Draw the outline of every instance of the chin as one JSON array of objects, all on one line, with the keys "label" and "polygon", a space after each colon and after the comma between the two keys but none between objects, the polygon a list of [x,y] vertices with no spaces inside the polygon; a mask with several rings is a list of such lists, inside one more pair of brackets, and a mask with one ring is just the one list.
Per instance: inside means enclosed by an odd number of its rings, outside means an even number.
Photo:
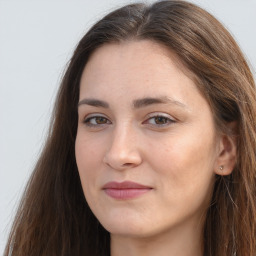
[{"label": "chin", "polygon": [[[130,217],[127,218],[127,216],[123,216],[119,218],[111,218],[111,220],[107,220],[105,219],[101,221],[100,221],[102,225],[110,234],[115,235],[125,236],[134,237],[138,237],[136,238],[150,236],[150,232],[151,233],[153,234],[152,229],[152,223],[150,224],[145,222],[140,219],[141,220],[136,220]],[[150,231],[149,229],[150,226]]]}]

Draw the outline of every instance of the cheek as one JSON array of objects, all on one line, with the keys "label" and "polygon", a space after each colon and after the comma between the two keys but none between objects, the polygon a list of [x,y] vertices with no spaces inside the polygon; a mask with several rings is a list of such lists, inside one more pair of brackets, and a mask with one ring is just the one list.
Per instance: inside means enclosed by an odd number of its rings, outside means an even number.
[{"label": "cheek", "polygon": [[81,138],[77,136],[75,147],[75,152],[77,165],[80,178],[84,195],[87,202],[89,206],[94,213],[99,211],[104,203],[100,200],[99,195],[99,190],[101,182],[102,173],[104,170],[102,167],[102,161],[104,153],[104,148],[94,139],[90,138],[84,139],[84,137]]},{"label": "cheek", "polygon": [[[202,192],[202,194],[207,193],[211,187],[213,181],[214,175],[213,169],[215,157],[212,137],[204,137],[204,141],[200,140],[193,136],[185,136],[182,138],[173,138],[162,144],[162,147],[158,147],[151,155],[155,155],[154,160],[151,160],[151,164],[156,172],[158,172],[161,176],[161,186],[171,193],[175,192],[177,196],[179,195],[183,196],[186,195],[189,197],[198,193]],[[152,146],[150,150],[154,149]]]},{"label": "cheek", "polygon": [[97,172],[99,168],[97,165],[101,162],[99,158],[100,150],[96,147],[94,147],[94,144],[90,143],[90,141],[83,139],[81,139],[78,135],[76,140],[75,147],[75,151],[76,161],[80,178],[81,182],[84,192],[85,196],[89,194],[92,189],[90,188],[94,186],[97,178],[98,172]]},{"label": "cheek", "polygon": [[78,132],[75,144],[75,150],[76,160],[79,171],[80,172],[81,171],[90,169],[91,166],[98,164],[102,162],[103,149],[102,145],[104,145],[100,139],[95,138],[92,136],[85,136],[82,131],[77,130],[79,131]]}]

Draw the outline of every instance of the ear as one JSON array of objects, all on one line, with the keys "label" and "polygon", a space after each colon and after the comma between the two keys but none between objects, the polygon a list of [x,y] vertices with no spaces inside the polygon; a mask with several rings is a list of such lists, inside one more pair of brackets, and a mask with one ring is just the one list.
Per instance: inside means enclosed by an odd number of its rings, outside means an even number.
[{"label": "ear", "polygon": [[236,122],[232,122],[228,124],[228,128],[229,128],[231,132],[229,133],[232,135],[221,135],[219,139],[218,155],[216,160],[215,163],[214,170],[216,174],[223,176],[231,174],[235,166],[236,162],[236,150],[237,152],[236,138],[234,134],[236,134],[235,129],[236,131],[237,124]]}]

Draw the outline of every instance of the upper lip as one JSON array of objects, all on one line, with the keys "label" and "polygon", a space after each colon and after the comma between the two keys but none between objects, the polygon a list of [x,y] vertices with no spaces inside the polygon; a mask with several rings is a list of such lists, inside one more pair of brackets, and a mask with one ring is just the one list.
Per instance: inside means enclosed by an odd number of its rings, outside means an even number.
[{"label": "upper lip", "polygon": [[104,185],[103,188],[104,189],[140,189],[151,188],[151,187],[144,185],[136,183],[131,181],[118,182],[112,181],[114,182],[109,182]]}]

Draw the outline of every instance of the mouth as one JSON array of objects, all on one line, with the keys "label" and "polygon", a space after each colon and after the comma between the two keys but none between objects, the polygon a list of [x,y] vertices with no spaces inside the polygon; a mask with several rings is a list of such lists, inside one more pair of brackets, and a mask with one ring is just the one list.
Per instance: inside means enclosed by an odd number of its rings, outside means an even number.
[{"label": "mouth", "polygon": [[112,182],[106,183],[103,187],[104,192],[109,196],[115,199],[122,200],[124,200],[136,198],[152,190],[152,187],[147,186],[129,181],[118,183],[120,182]]}]

